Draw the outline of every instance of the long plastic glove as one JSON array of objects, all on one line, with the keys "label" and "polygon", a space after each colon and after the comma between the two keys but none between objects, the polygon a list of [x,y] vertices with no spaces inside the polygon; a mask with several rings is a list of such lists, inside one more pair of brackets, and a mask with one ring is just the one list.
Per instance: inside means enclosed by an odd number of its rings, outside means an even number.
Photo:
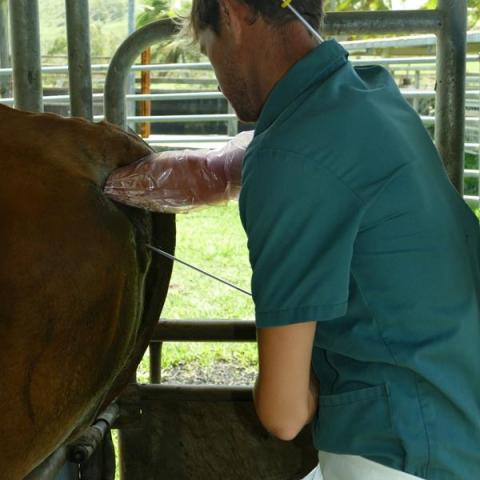
[{"label": "long plastic glove", "polygon": [[246,149],[253,137],[253,131],[240,133],[222,147],[217,149],[209,149],[170,151],[151,154],[130,165],[114,170],[107,180],[104,191],[109,197],[118,202],[152,211],[175,213],[186,212],[196,207],[221,203],[238,197],[241,183],[241,171]]}]

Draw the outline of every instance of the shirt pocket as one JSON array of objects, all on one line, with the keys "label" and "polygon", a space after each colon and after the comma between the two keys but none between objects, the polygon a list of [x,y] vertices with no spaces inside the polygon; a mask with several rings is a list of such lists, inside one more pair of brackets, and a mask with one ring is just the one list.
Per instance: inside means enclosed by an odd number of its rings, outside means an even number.
[{"label": "shirt pocket", "polygon": [[314,437],[316,449],[341,454],[359,455],[393,467],[402,468],[404,460],[404,453],[392,426],[392,417],[389,399],[390,395],[387,385],[382,384],[344,393],[319,397],[319,407],[314,426]]}]

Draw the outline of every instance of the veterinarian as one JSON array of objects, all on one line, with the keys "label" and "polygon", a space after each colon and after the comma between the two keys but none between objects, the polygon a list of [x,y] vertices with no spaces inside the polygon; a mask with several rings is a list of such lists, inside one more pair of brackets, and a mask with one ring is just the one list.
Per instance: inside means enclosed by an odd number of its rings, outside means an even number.
[{"label": "veterinarian", "polygon": [[[288,6],[288,0],[194,0],[188,27],[212,63],[221,88],[243,122],[256,122],[254,137],[246,152],[241,178],[240,215],[247,234],[253,275],[252,286],[258,332],[259,372],[254,392],[257,414],[267,430],[281,439],[292,440],[307,423],[313,421],[313,441],[319,452],[319,467],[306,478],[330,480],[473,480],[480,475],[480,241],[478,221],[449,182],[436,149],[417,115],[403,98],[388,72],[379,66],[351,67],[347,52],[334,40],[323,41],[312,34]],[[317,31],[323,14],[321,0],[293,0],[292,6]],[[199,155],[206,169],[206,156]]]}]

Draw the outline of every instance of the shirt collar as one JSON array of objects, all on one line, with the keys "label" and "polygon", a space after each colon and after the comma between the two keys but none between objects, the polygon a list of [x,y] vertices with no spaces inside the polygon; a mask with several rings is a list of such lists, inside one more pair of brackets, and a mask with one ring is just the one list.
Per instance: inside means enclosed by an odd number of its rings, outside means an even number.
[{"label": "shirt collar", "polygon": [[335,40],[331,39],[321,43],[303,57],[289,69],[285,75],[276,83],[269,95],[263,107],[256,125],[255,134],[257,135],[269,127],[273,122],[287,107],[293,101],[313,84],[322,82],[326,79],[333,73],[347,63],[348,52]]}]

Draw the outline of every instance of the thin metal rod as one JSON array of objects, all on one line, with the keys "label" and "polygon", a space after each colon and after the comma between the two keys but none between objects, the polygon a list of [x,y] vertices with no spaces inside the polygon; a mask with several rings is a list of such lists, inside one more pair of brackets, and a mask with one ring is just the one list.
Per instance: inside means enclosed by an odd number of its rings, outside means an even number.
[{"label": "thin metal rod", "polygon": [[[136,28],[135,9],[136,0],[128,0],[128,28],[127,28],[129,37],[135,30]],[[128,77],[128,94],[134,94],[135,92],[136,85],[135,78],[135,74],[131,71]],[[127,116],[132,116],[136,114],[136,103],[133,101],[127,101],[128,112]],[[127,125],[132,129],[135,129],[135,124],[131,122]]]},{"label": "thin metal rod", "polygon": [[149,362],[150,383],[155,384],[161,384],[161,362],[162,346],[162,342],[151,342],[149,346],[150,359]]},{"label": "thin metal rod", "polygon": [[150,408],[161,407],[160,400],[191,401],[209,401],[213,402],[236,401],[246,401],[250,402],[252,399],[252,388],[248,386],[199,385],[153,385],[145,384],[136,386],[141,402],[149,403]]},{"label": "thin metal rod", "polygon": [[172,260],[182,264],[192,269],[213,279],[218,281],[239,291],[247,295],[251,296],[253,294],[227,281],[205,271],[174,256],[162,250],[152,246],[146,243],[146,247],[157,253],[162,255]]},{"label": "thin metal rod", "polygon": [[[8,0],[0,0],[0,68],[10,67],[9,48],[8,18]],[[0,77],[0,97],[8,97],[11,95],[10,80],[9,78]]]},{"label": "thin metal rod", "polygon": [[39,19],[38,0],[9,0],[12,49],[12,57],[14,88],[15,107],[22,110],[38,112],[43,112],[41,67],[40,48]]},{"label": "thin metal rod", "polygon": [[328,35],[351,34],[401,34],[403,35],[411,33],[436,33],[441,25],[441,14],[436,10],[408,10],[406,11],[376,11],[354,12],[333,12],[326,15],[322,32]]},{"label": "thin metal rod", "polygon": [[162,319],[157,325],[151,338],[150,350],[154,343],[167,341],[180,342],[197,342],[204,341],[209,342],[213,341],[226,342],[252,342],[256,340],[256,328],[254,320],[172,320]]},{"label": "thin metal rod", "polygon": [[465,122],[465,89],[466,65],[465,61],[466,45],[466,27],[467,9],[466,0],[438,0],[438,10],[442,17],[442,28],[438,31],[437,40],[437,90],[435,114],[435,141],[452,183],[459,192],[463,193],[464,138]]},{"label": "thin metal rod", "polygon": [[291,4],[288,4],[287,6],[299,20],[315,38],[321,42],[323,41],[323,39],[320,35],[306,20]]},{"label": "thin metal rod", "polygon": [[[131,65],[131,72],[144,71],[176,71],[193,70],[208,71],[212,70],[211,64],[203,63],[191,63],[186,64],[163,64],[139,65]],[[62,74],[68,73],[68,65],[50,66],[42,66],[42,73],[58,74]],[[101,72],[107,72],[109,68],[109,64],[93,64],[91,67],[92,72],[100,73]],[[2,68],[0,71],[0,76],[8,76],[12,74],[12,68]]]},{"label": "thin metal rod", "polygon": [[79,464],[87,461],[101,444],[105,436],[110,430],[117,419],[120,411],[119,407],[116,403],[112,403],[97,417],[93,425],[84,430],[74,443],[68,446],[67,457],[70,462]]},{"label": "thin metal rod", "polygon": [[92,121],[93,117],[92,83],[91,70],[90,40],[89,21],[89,5],[88,0],[65,0],[67,28],[69,67],[69,75],[71,115],[86,118]]},{"label": "thin metal rod", "polygon": [[160,20],[149,24],[136,31],[123,42],[113,57],[108,71],[105,86],[105,115],[107,120],[120,126],[125,129],[126,127],[126,98],[128,83],[128,76],[131,67],[136,59],[144,49],[155,43],[168,37],[175,31],[175,26],[171,20]]},{"label": "thin metal rod", "polygon": [[[158,123],[181,122],[183,123],[188,122],[213,122],[230,120],[237,118],[235,114],[201,114],[199,115],[163,115],[141,116],[128,117],[128,121],[139,122],[154,122]],[[100,115],[93,118],[96,120],[101,120],[104,118]]]},{"label": "thin metal rod", "polygon": [[[138,102],[148,100],[173,101],[184,100],[215,99],[224,97],[221,93],[209,92],[204,93],[190,93],[168,94],[152,94],[144,95],[140,94],[132,95],[127,95],[126,99]],[[407,98],[419,97],[420,98],[435,98],[436,94],[436,90],[418,90],[400,89],[401,94]],[[42,97],[45,104],[62,103],[69,101],[70,95],[50,95]],[[480,90],[467,90],[465,93],[465,99],[477,100],[480,94]],[[9,97],[0,99],[0,103],[7,105],[13,104],[13,98]],[[100,93],[95,93],[92,98],[101,100],[105,97]],[[203,139],[208,141],[208,136],[204,136]],[[379,62],[374,63],[379,65]]]},{"label": "thin metal rod", "polygon": [[[141,71],[141,94],[146,95],[151,94],[151,71]],[[140,112],[140,116],[151,116],[152,112],[152,105],[150,100],[146,100],[139,105]],[[151,48],[149,47],[142,52],[141,57],[141,62],[146,65],[151,64]],[[141,137],[148,138],[151,133],[151,126],[147,121],[140,126]]]}]

